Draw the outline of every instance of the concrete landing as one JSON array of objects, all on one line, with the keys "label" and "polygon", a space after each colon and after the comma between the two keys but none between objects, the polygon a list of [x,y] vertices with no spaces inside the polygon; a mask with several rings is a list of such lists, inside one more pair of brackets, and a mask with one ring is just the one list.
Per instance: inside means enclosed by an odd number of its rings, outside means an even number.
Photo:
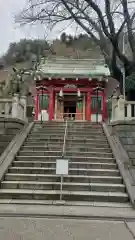
[{"label": "concrete landing", "polygon": [[58,240],[62,239],[67,240],[83,240],[81,239],[88,240],[131,240],[135,239],[132,230],[133,226],[135,229],[135,223],[128,223],[121,221],[122,222],[108,221],[88,220],[60,219],[39,219],[31,218],[33,219],[27,218],[0,218],[0,239],[13,240],[44,240],[42,239],[49,240]]},{"label": "concrete landing", "polygon": [[72,202],[69,206],[60,205],[61,202],[54,202],[55,205],[46,205],[41,202],[37,201],[36,206],[34,201],[29,203],[22,199],[22,204],[15,204],[16,200],[9,200],[9,204],[1,203],[0,206],[0,239],[13,240],[40,240],[44,239],[49,240],[60,240],[58,239],[70,240],[131,240],[135,239],[135,211],[127,204],[109,204],[109,207],[105,206],[106,203],[98,203],[88,206],[79,206],[72,206]]}]

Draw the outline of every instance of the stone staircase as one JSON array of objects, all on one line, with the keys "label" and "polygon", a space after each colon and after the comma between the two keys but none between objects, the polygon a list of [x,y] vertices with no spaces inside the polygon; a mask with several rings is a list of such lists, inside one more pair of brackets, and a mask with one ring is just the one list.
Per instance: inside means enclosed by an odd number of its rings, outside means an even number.
[{"label": "stone staircase", "polygon": [[[106,137],[100,124],[94,124],[86,122],[69,122],[67,128],[65,151],[65,158],[69,159],[69,175],[63,178],[62,200],[68,201],[93,202],[103,202],[126,203],[130,201],[124,184]],[[46,122],[41,125],[40,123],[35,123],[33,128],[5,175],[1,183],[0,196],[0,200],[5,199],[9,200],[14,199],[19,202],[21,200],[36,201],[34,200],[43,201],[49,200],[51,201],[60,200],[60,177],[56,175],[56,159],[61,158],[63,146],[65,129],[65,122]]]}]

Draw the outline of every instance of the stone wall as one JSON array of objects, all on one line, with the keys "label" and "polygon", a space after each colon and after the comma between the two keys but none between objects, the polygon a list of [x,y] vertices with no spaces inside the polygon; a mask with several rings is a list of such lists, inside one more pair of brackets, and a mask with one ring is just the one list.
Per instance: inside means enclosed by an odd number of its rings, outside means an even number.
[{"label": "stone wall", "polygon": [[8,145],[12,140],[15,136],[15,135],[21,131],[24,126],[25,122],[22,121],[17,119],[9,118],[2,118],[1,116],[0,121],[0,155],[2,154]]},{"label": "stone wall", "polygon": [[112,133],[116,134],[119,138],[122,144],[127,152],[130,159],[131,159],[131,163],[135,166],[135,121],[120,121],[110,124],[112,127]]}]

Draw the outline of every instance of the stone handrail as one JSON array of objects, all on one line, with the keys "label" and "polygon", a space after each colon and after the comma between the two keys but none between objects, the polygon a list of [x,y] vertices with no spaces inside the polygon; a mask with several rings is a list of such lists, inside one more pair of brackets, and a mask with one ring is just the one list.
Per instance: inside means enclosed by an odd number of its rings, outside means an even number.
[{"label": "stone handrail", "polygon": [[112,99],[112,117],[111,122],[113,122],[121,120],[135,120],[135,101],[130,101],[124,100],[123,96],[120,96],[118,100],[116,96],[115,95]]},{"label": "stone handrail", "polygon": [[27,108],[26,97],[24,96],[20,97],[18,96],[20,95],[16,94],[12,97],[14,98],[1,98],[0,101],[0,116],[8,118],[9,117],[15,118],[25,121],[27,121],[26,114],[26,106]]},{"label": "stone handrail", "polygon": [[125,101],[125,117],[129,119],[135,119],[135,101]]}]

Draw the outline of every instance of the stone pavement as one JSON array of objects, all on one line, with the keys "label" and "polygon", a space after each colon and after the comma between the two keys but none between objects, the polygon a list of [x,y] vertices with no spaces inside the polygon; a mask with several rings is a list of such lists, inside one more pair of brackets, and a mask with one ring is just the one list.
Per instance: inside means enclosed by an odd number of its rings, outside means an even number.
[{"label": "stone pavement", "polygon": [[50,240],[116,240],[131,240],[135,239],[135,211],[130,207],[126,205],[109,207],[101,206],[103,207],[95,206],[76,206],[42,205],[13,204],[0,204],[0,240],[43,240],[41,239]]},{"label": "stone pavement", "polygon": [[[50,219],[28,218],[0,218],[0,239],[2,240],[6,239],[7,240],[44,240],[42,239],[49,240],[87,240],[131,240],[135,239],[130,231],[124,222],[106,221],[86,220],[64,219]],[[135,222],[134,227],[135,229]],[[133,222],[132,225],[133,227]]]}]

